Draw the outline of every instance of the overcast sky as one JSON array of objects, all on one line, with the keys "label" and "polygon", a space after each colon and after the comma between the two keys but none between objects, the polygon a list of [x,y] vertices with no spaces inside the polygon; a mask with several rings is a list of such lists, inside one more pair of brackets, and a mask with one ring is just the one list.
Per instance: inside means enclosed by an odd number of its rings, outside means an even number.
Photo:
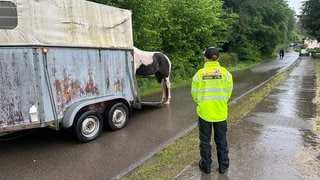
[{"label": "overcast sky", "polygon": [[295,10],[296,12],[296,14],[300,14],[301,9],[300,11],[300,9],[302,5],[302,2],[306,0],[288,0],[289,7]]}]

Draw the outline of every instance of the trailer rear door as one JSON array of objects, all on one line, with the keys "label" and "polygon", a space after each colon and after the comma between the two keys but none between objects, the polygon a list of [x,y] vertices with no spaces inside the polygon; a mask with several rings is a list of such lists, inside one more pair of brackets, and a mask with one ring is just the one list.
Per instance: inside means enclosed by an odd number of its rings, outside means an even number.
[{"label": "trailer rear door", "polygon": [[21,128],[25,128],[31,126],[39,126],[40,122],[39,119],[33,119],[32,121],[29,111],[34,111],[30,113],[38,113],[39,111],[38,107],[39,103],[39,99],[37,79],[37,71],[35,55],[35,50],[32,48],[25,48],[1,47],[0,50],[0,119],[0,131],[7,130],[13,130]]}]

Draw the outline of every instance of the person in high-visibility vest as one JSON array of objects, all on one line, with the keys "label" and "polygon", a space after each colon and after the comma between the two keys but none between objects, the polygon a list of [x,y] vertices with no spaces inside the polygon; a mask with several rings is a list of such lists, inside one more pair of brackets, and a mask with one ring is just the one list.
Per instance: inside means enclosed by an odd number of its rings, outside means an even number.
[{"label": "person in high-visibility vest", "polygon": [[199,166],[200,170],[207,174],[211,173],[211,166],[212,162],[211,155],[211,149],[212,147],[210,143],[212,134],[212,126],[214,131],[214,140],[216,145],[218,164],[219,165],[218,170],[220,174],[224,174],[229,167],[228,144],[226,135],[227,133],[228,100],[230,99],[233,89],[233,79],[232,74],[222,67],[218,61],[219,57],[219,51],[213,47],[209,47],[204,53],[204,67],[198,70],[192,79],[191,91],[191,95],[196,105],[196,109],[198,117],[198,121],[200,145],[200,153],[201,159],[199,162]]}]

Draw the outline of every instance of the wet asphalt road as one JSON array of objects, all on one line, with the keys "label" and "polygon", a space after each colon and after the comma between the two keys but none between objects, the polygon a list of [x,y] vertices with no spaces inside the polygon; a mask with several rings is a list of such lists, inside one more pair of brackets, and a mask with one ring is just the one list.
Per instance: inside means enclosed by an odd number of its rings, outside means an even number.
[{"label": "wet asphalt road", "polygon": [[320,142],[313,127],[316,115],[316,74],[314,61],[308,57],[303,57],[296,68],[289,74],[288,78],[278,86],[244,118],[235,125],[230,128],[228,133],[230,150],[230,167],[228,173],[224,175],[220,175],[215,169],[217,166],[217,161],[215,158],[213,171],[210,175],[202,174],[199,170],[197,160],[189,166],[184,169],[176,178],[176,180],[184,180],[188,179],[192,180],[203,179],[226,179],[279,180],[313,180],[320,179]]},{"label": "wet asphalt road", "polygon": [[[145,107],[141,110],[135,110],[126,128],[119,131],[111,132],[106,131],[96,140],[92,142],[84,144],[79,143],[75,140],[65,131],[55,131],[47,129],[42,129],[24,132],[21,137],[8,140],[0,140],[0,179],[51,179],[111,179],[126,173],[154,154],[168,143],[184,134],[185,131],[195,127],[196,121],[195,107],[190,95],[190,88],[186,87],[172,90],[172,104],[161,107]],[[275,60],[244,71],[233,73],[234,77],[234,91],[232,100],[240,96],[258,84],[268,79],[276,73],[282,70],[293,63],[298,57],[298,53],[290,53],[285,56],[284,60]],[[146,100],[160,100],[160,94],[143,98]]]}]

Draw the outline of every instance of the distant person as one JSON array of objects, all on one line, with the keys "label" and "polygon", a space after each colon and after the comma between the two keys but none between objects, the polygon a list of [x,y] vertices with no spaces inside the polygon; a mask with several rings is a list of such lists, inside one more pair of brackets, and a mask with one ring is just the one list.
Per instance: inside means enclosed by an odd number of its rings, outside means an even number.
[{"label": "distant person", "polygon": [[228,107],[227,103],[231,96],[233,89],[233,76],[223,67],[218,63],[219,56],[219,52],[216,48],[210,47],[204,52],[204,67],[197,71],[197,72],[192,79],[191,95],[196,105],[196,109],[198,117],[199,134],[200,144],[200,153],[201,159],[199,162],[199,166],[200,170],[207,174],[211,173],[211,163],[212,165],[211,153],[212,145],[211,147],[212,126],[214,131],[214,141],[216,145],[218,164],[219,165],[218,170],[220,174],[224,174],[229,167],[229,158],[228,154],[229,152],[227,138],[227,123]]},{"label": "distant person", "polygon": [[282,49],[280,49],[279,54],[280,59],[283,59],[284,55],[284,50]]}]

